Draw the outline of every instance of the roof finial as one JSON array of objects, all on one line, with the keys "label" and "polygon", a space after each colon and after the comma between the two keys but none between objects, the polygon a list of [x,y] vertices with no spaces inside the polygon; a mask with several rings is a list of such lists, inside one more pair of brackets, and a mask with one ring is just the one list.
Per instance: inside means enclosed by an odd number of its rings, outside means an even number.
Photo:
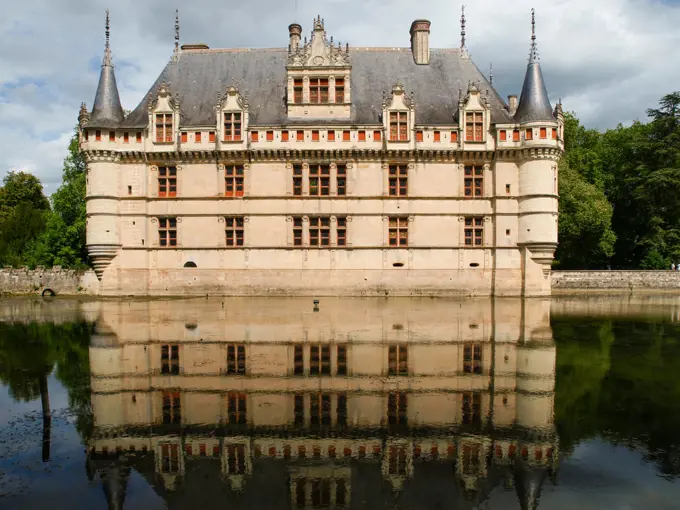
[{"label": "roof finial", "polygon": [[530,52],[529,63],[533,63],[538,62],[539,58],[538,53],[536,39],[535,24],[536,26],[535,17],[535,9],[532,8],[531,12],[532,24],[532,28],[531,43]]},{"label": "roof finial", "polygon": [[461,50],[465,50],[466,48],[466,26],[465,9],[465,5],[462,6],[461,27]]},{"label": "roof finial", "polygon": [[489,81],[490,85],[493,85],[493,65],[494,64],[490,63],[490,68]]},{"label": "roof finial", "polygon": [[105,51],[103,61],[103,66],[112,66],[111,60],[110,39],[110,14],[108,9],[106,10],[105,33]]},{"label": "roof finial", "polygon": [[179,49],[180,31],[179,16],[178,9],[176,9],[175,28],[175,45],[172,60],[173,62],[177,62],[179,57]]}]

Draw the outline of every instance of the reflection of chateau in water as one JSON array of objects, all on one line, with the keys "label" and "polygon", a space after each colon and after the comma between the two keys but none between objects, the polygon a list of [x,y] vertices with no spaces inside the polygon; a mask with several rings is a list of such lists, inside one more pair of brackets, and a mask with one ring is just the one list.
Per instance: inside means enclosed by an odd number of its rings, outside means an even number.
[{"label": "reflection of chateau in water", "polygon": [[319,311],[313,313],[311,299],[263,299],[214,301],[103,302],[90,352],[95,430],[89,444],[89,466],[102,476],[111,509],[123,507],[129,468],[139,471],[171,508],[379,508],[397,501],[406,508],[471,507],[484,500],[495,487],[516,490],[523,509],[535,507],[544,479],[556,470],[557,440],[553,423],[555,352],[550,325],[550,302],[541,300],[446,301],[434,300],[323,300]]}]

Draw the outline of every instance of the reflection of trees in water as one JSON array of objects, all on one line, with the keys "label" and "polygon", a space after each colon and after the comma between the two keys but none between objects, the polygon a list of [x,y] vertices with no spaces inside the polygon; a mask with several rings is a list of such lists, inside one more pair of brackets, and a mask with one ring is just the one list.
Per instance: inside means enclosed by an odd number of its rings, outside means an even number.
[{"label": "reflection of trees in water", "polygon": [[8,386],[10,395],[17,401],[31,401],[41,398],[43,419],[43,461],[49,460],[51,415],[47,379],[56,366],[55,376],[68,390],[69,404],[76,416],[76,428],[84,440],[91,432],[92,420],[90,405],[89,347],[90,326],[85,323],[52,324],[48,323],[31,323],[27,324],[0,324],[0,381]]},{"label": "reflection of trees in water", "polygon": [[555,420],[563,451],[570,452],[580,441],[600,435],[610,442],[642,451],[646,460],[655,464],[661,475],[671,478],[680,476],[680,446],[677,439],[680,422],[680,325],[671,323],[611,321],[557,318],[553,320],[554,337],[557,344]]}]

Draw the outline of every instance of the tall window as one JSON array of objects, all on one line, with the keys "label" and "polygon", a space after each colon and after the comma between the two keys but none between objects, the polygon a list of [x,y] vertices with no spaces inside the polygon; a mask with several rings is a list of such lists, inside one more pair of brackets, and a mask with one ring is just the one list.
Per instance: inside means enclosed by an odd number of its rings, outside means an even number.
[{"label": "tall window", "polygon": [[226,449],[227,451],[227,466],[229,474],[241,474],[245,473],[245,446],[242,444],[228,444]]},{"label": "tall window", "polygon": [[467,373],[482,374],[482,344],[464,344],[463,363],[463,372]]},{"label": "tall window", "polygon": [[337,196],[345,196],[347,191],[346,185],[347,183],[346,165],[337,165]]},{"label": "tall window", "polygon": [[227,406],[228,422],[231,424],[246,424],[247,409],[246,402],[246,395],[242,393],[229,393],[227,396]]},{"label": "tall window", "polygon": [[224,112],[224,141],[241,141],[242,125],[242,116],[241,112]]},{"label": "tall window", "polygon": [[330,193],[330,169],[328,165],[310,165],[309,170],[309,192],[310,196],[328,196]]},{"label": "tall window", "polygon": [[225,232],[226,246],[244,246],[244,217],[225,217]]},{"label": "tall window", "polygon": [[172,391],[164,391],[162,399],[163,405],[162,409],[163,415],[163,424],[177,424],[181,423],[181,406],[180,393]]},{"label": "tall window", "polygon": [[304,478],[299,478],[295,484],[295,501],[294,510],[301,510],[313,508],[331,508],[340,510],[346,508],[348,497],[345,480],[333,478],[316,478],[312,479]]},{"label": "tall window", "polygon": [[174,217],[160,217],[158,220],[159,227],[158,227],[160,247],[173,247],[177,246],[177,219]]},{"label": "tall window", "polygon": [[347,222],[346,217],[336,217],[337,225],[336,229],[337,233],[337,246],[346,246],[347,240]]},{"label": "tall window", "polygon": [[471,393],[463,393],[462,412],[462,420],[463,424],[472,425],[477,425],[481,424],[481,393],[475,392]]},{"label": "tall window", "polygon": [[302,175],[303,177],[302,165],[293,165],[293,194],[296,196],[302,196]]},{"label": "tall window", "polygon": [[293,370],[294,375],[304,375],[304,352],[302,344],[298,344],[294,346],[294,372]]},{"label": "tall window", "polygon": [[465,217],[465,246],[483,246],[484,242],[484,217]]},{"label": "tall window", "polygon": [[466,135],[465,140],[471,142],[479,142],[483,141],[483,112],[466,112]]},{"label": "tall window", "polygon": [[479,463],[480,445],[473,445],[467,444],[463,446],[462,463],[462,470],[465,475],[471,475],[478,474],[479,470],[480,462]]},{"label": "tall window", "polygon": [[388,375],[393,376],[404,376],[408,375],[408,353],[407,346],[390,345],[388,353]]},{"label": "tall window", "polygon": [[408,141],[408,135],[407,112],[390,112],[390,141]]},{"label": "tall window", "polygon": [[331,345],[312,345],[310,348],[310,375],[331,375]]},{"label": "tall window", "polygon": [[246,365],[245,346],[242,344],[229,344],[227,347],[227,374],[235,374],[244,375],[246,371]]},{"label": "tall window", "polygon": [[301,79],[294,79],[294,101],[292,101],[296,104],[302,104],[303,100],[303,80]]},{"label": "tall window", "polygon": [[335,103],[345,103],[345,83],[344,78],[335,78]]},{"label": "tall window", "polygon": [[475,166],[466,166],[464,170],[464,189],[465,197],[472,198],[482,197],[484,194],[484,186],[483,167]]},{"label": "tall window", "polygon": [[408,246],[408,217],[389,217],[389,246]]},{"label": "tall window", "polygon": [[225,167],[225,197],[242,197],[244,194],[244,169],[242,165],[229,165]]},{"label": "tall window", "polygon": [[[347,344],[313,344],[308,346],[308,361],[309,375],[332,375],[343,376],[347,375]],[[296,344],[294,347],[294,358],[293,375],[305,375],[305,351],[306,347],[302,344]],[[332,353],[335,353],[335,362],[332,358]]]},{"label": "tall window", "polygon": [[161,444],[161,471],[164,473],[174,473],[179,472],[179,444]]},{"label": "tall window", "polygon": [[408,169],[407,165],[389,165],[389,196],[407,196],[408,192]]},{"label": "tall window", "polygon": [[161,345],[161,374],[178,375],[179,373],[179,345]]},{"label": "tall window", "polygon": [[329,99],[329,82],[328,78],[311,78],[309,82],[310,90],[310,103],[315,104],[323,104],[328,103]]},{"label": "tall window", "polygon": [[406,393],[389,393],[388,398],[388,409],[387,416],[388,425],[407,425],[407,397]]},{"label": "tall window", "polygon": [[156,142],[173,142],[173,114],[156,114]]},{"label": "tall window", "polygon": [[158,197],[176,197],[177,189],[177,172],[176,167],[158,167]]},{"label": "tall window", "polygon": [[390,475],[397,475],[402,476],[407,474],[407,462],[406,447],[402,446],[390,446],[389,451],[389,456],[388,471]]},{"label": "tall window", "polygon": [[303,246],[303,221],[302,217],[293,217],[293,236],[294,246]]},{"label": "tall window", "polygon": [[321,246],[326,247],[330,246],[330,217],[309,217],[309,246]]}]

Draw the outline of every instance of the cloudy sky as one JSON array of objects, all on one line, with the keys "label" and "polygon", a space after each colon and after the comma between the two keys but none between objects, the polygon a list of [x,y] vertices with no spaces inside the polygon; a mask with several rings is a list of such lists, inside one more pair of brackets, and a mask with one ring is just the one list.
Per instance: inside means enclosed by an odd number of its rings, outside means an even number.
[{"label": "cloudy sky", "polygon": [[[111,43],[122,104],[132,110],[140,101],[171,56],[174,43],[174,3],[161,0],[118,0],[114,3],[97,0],[24,0],[3,5],[0,27],[0,177],[13,168],[32,172],[42,180],[48,193],[53,192],[61,181],[61,166],[82,100],[91,108],[97,84],[104,43],[104,11],[111,8]],[[468,47],[476,64],[484,71],[493,63],[494,83],[502,97],[519,93],[528,54],[531,7],[537,8],[537,33],[543,71],[553,103],[561,96],[566,109],[574,111],[587,126],[602,129],[644,118],[646,108],[653,107],[662,95],[680,89],[680,28],[680,0],[474,0],[467,7]],[[409,46],[409,24],[418,17],[432,20],[431,47],[458,47],[460,43],[460,2],[444,0],[261,0],[246,2],[231,0],[196,0],[176,4],[180,9],[182,43],[203,42],[212,47],[286,47],[288,23],[298,21],[306,34],[316,13],[324,17],[327,31],[338,41],[356,46]]]}]

